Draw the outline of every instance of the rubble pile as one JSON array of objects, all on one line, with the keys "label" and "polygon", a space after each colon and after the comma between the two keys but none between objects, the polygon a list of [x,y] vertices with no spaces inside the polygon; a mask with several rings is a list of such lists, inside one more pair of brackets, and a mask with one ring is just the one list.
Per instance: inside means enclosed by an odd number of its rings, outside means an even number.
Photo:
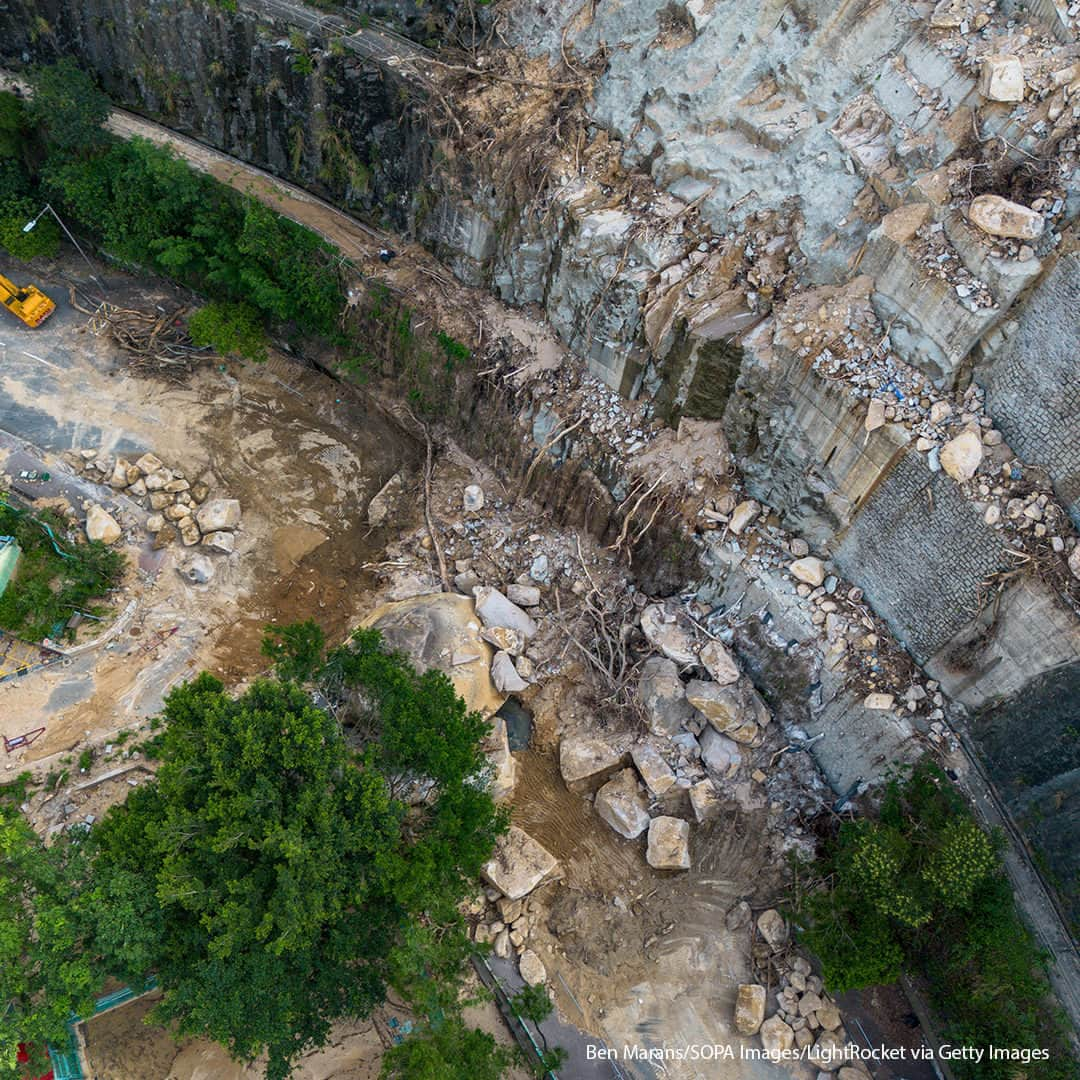
[{"label": "rubble pile", "polygon": [[[148,509],[150,514],[145,523],[146,530],[154,536],[154,548],[162,548],[179,538],[186,547],[199,545],[213,552],[229,554],[235,550],[235,532],[240,527],[241,511],[238,500],[223,498],[210,499],[211,487],[204,479],[189,481],[182,470],[168,467],[153,453],[144,454],[133,463],[123,457],[111,458],[98,450],[84,449],[65,454],[65,460],[93,482],[109,487]],[[113,516],[97,504],[86,504],[88,538],[113,544],[124,532]]]},{"label": "rubble pile", "polygon": [[[945,281],[951,285],[961,303],[969,310],[996,309],[998,304],[987,285],[969,271],[963,262],[959,253],[949,240],[941,222],[924,224],[917,231],[909,247],[927,274]],[[1028,247],[1028,259],[1034,254]]]},{"label": "rubble pile", "polygon": [[[765,985],[752,983],[739,985],[734,1014],[734,1028],[744,1036],[758,1035],[767,1054],[779,1062],[789,1060],[792,1052],[797,1052],[823,1073],[836,1073],[840,1080],[867,1080],[871,1075],[849,1042],[840,1012],[835,1002],[824,990],[822,979],[815,973],[809,960],[792,949],[788,925],[778,911],[770,909],[761,913],[753,926],[757,932],[752,949],[756,967],[767,972],[770,987],[779,978],[781,987],[772,995],[777,1009],[770,1013],[769,993]],[[737,908],[729,912],[728,921],[748,922],[749,912]]]}]

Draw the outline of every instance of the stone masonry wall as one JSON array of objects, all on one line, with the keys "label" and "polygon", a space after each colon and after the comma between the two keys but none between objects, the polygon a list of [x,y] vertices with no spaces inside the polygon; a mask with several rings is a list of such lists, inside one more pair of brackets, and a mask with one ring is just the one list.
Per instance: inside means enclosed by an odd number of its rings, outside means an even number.
[{"label": "stone masonry wall", "polygon": [[907,452],[877,486],[843,536],[834,558],[847,575],[860,582],[878,613],[889,623],[896,636],[921,663],[926,661],[976,615],[981,582],[1006,564],[1000,536],[983,523],[979,513],[946,475],[931,472],[919,454]]},{"label": "stone masonry wall", "polygon": [[989,406],[997,417],[1007,440],[1023,458],[1046,468],[1060,500],[1080,527],[1080,255],[1075,251],[1060,258],[1018,317],[1018,329],[996,357],[975,375],[986,388]]}]

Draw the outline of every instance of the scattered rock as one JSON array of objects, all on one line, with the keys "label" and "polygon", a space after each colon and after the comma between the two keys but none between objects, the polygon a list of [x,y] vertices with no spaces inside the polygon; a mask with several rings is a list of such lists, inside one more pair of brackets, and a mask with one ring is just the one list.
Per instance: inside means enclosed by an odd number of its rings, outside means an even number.
[{"label": "scattered rock", "polygon": [[735,932],[749,925],[752,915],[750,905],[745,901],[741,901],[729,910],[725,916],[725,926],[728,931]]},{"label": "scattered rock", "polygon": [[607,777],[625,763],[625,753],[606,740],[593,736],[576,735],[564,738],[560,743],[559,756],[560,771],[564,781],[571,790],[579,792]]},{"label": "scattered rock", "polygon": [[149,499],[151,508],[156,511],[161,511],[174,504],[174,496],[162,491],[155,491],[150,493]]},{"label": "scattered rock", "polygon": [[515,584],[507,586],[506,595],[511,602],[525,608],[538,606],[541,598],[539,587]]},{"label": "scattered rock", "polygon": [[99,541],[107,545],[113,545],[122,535],[122,529],[113,517],[100,505],[94,504],[88,508],[85,526],[87,536],[90,541]]},{"label": "scattered rock", "polygon": [[760,914],[757,920],[758,929],[765,942],[774,948],[779,948],[787,942],[789,934],[788,924],[776,909],[768,909]]},{"label": "scattered rock", "polygon": [[689,664],[697,662],[697,655],[692,634],[682,623],[675,613],[668,611],[662,604],[654,604],[646,607],[641,615],[641,625],[643,633],[650,644],[670,660],[678,664]]},{"label": "scattered rock", "polygon": [[1068,559],[1068,567],[1073,576],[1080,580],[1080,544],[1077,544],[1073,549]]},{"label": "scattered rock", "polygon": [[818,1068],[826,1072],[833,1072],[840,1068],[845,1061],[843,1054],[845,1041],[838,1031],[830,1030],[823,1030],[814,1045],[808,1053],[809,1060]]},{"label": "scattered rock", "polygon": [[214,499],[203,504],[197,512],[196,517],[199,527],[203,533],[213,533],[218,531],[235,529],[240,524],[241,512],[239,501],[233,499]]},{"label": "scattered rock", "polygon": [[648,743],[640,743],[631,748],[631,757],[649,792],[655,797],[661,796],[671,788],[676,779],[675,774],[656,748]]},{"label": "scattered rock", "polygon": [[880,692],[872,692],[866,696],[863,702],[863,706],[868,709],[882,711],[891,709],[894,705],[895,699],[894,695]]},{"label": "scattered rock", "polygon": [[755,500],[744,500],[735,507],[728,522],[728,530],[737,535],[741,535],[744,529],[756,519],[761,512],[761,505]]},{"label": "scattered rock", "polygon": [[111,487],[118,489],[122,489],[128,487],[132,480],[129,480],[128,473],[133,467],[130,462],[123,458],[117,458],[111,475],[108,482]]},{"label": "scattered rock", "polygon": [[186,479],[180,478],[167,482],[163,490],[169,493],[177,494],[187,492],[190,488],[190,484]]},{"label": "scattered rock", "polygon": [[653,868],[661,870],[686,870],[690,868],[689,842],[689,823],[681,819],[667,816],[659,816],[649,821],[646,860]]},{"label": "scattered rock", "polygon": [[135,467],[145,476],[159,471],[163,469],[164,463],[152,453],[146,453],[135,462]]},{"label": "scattered rock", "polygon": [[494,587],[480,586],[475,591],[475,603],[476,613],[486,627],[504,627],[516,630],[527,640],[537,633],[537,625],[531,617]]},{"label": "scattered rock", "polygon": [[700,661],[715,682],[720,685],[729,685],[738,681],[740,674],[739,667],[727,649],[719,641],[710,641],[701,650],[699,656]]},{"label": "scattered rock", "polygon": [[596,794],[595,807],[598,814],[612,829],[627,839],[634,839],[642,834],[650,825],[647,803],[639,791],[636,774],[628,768],[622,770],[611,780],[602,786]]},{"label": "scattered rock", "polygon": [[[227,531],[218,531],[206,534],[202,538],[202,545],[216,551],[231,555],[235,547],[235,534]],[[185,527],[181,523],[181,536],[185,537]],[[192,522],[191,528],[196,528]]]},{"label": "scattered rock", "polygon": [[[689,794],[691,806],[697,823],[702,824],[718,816],[722,805],[721,799],[712,781],[707,778],[689,787]],[[716,737],[723,739],[724,735]]]},{"label": "scattered rock", "polygon": [[1044,229],[1044,220],[1041,214],[1022,205],[992,194],[983,194],[973,199],[968,210],[969,220],[983,231],[993,236],[1032,240],[1040,238]]},{"label": "scattered rock", "polygon": [[153,534],[161,531],[165,524],[165,519],[163,515],[159,514],[153,514],[147,520],[146,525],[147,531]]},{"label": "scattered rock", "polygon": [[762,726],[769,721],[768,710],[746,679],[732,685],[724,686],[700,680],[691,680],[686,687],[687,701],[703,715],[716,730],[741,743],[752,744],[759,740]]},{"label": "scattered rock", "polygon": [[734,1022],[736,1030],[741,1034],[749,1036],[757,1033],[764,1020],[766,1000],[766,988],[759,984],[740,984],[735,1005]]},{"label": "scattered rock", "polygon": [[521,977],[525,983],[531,986],[543,985],[546,981],[546,968],[535,952],[528,948],[521,955],[519,959],[519,970]]},{"label": "scattered rock", "polygon": [[208,584],[212,579],[215,572],[215,566],[212,560],[202,555],[195,555],[186,566],[183,572],[184,576],[191,582],[195,584]]},{"label": "scattered rock", "polygon": [[703,731],[700,738],[701,758],[703,764],[721,777],[735,773],[742,762],[742,753],[737,743],[727,736],[720,733],[710,726]]},{"label": "scattered rock", "polygon": [[794,1033],[791,1027],[778,1016],[773,1016],[763,1022],[760,1027],[760,1033],[763,1049],[768,1057],[778,1062],[783,1061],[785,1054],[791,1050],[794,1044]]},{"label": "scattered rock", "polygon": [[519,656],[525,649],[525,637],[517,630],[501,626],[496,627],[484,627],[481,631],[482,639],[494,645],[497,650],[505,651],[512,656]]},{"label": "scattered rock", "polygon": [[867,432],[871,432],[881,427],[886,423],[885,402],[875,398],[870,400],[864,422],[864,427]]},{"label": "scattered rock", "polygon": [[369,502],[367,509],[367,517],[368,525],[372,527],[380,527],[386,522],[396,501],[403,491],[404,485],[404,476],[400,471],[390,478]]},{"label": "scattered rock", "polygon": [[1020,102],[1024,99],[1025,83],[1023,68],[1020,58],[1014,55],[987,55],[982,58],[978,91],[984,97],[991,101],[1006,102]]},{"label": "scattered rock", "polygon": [[510,957],[511,949],[510,932],[504,928],[495,937],[492,946],[492,951],[495,956],[501,959],[506,959]]},{"label": "scattered rock", "polygon": [[649,730],[656,736],[671,737],[678,733],[684,724],[693,714],[692,708],[686,700],[684,686],[679,678],[676,664],[665,657],[649,657],[642,666],[640,675],[638,693],[645,710]]},{"label": "scattered rock", "polygon": [[796,579],[815,588],[823,584],[825,577],[825,568],[821,559],[813,556],[807,556],[790,564],[789,570]]},{"label": "scattered rock", "polygon": [[498,838],[492,859],[482,868],[481,877],[510,900],[517,900],[527,895],[556,870],[558,863],[554,856],[535,840],[518,827],[511,825],[506,833]]},{"label": "scattered rock", "polygon": [[490,789],[492,797],[496,802],[502,802],[512,796],[516,782],[517,762],[510,750],[505,720],[500,716],[495,716],[492,720],[492,729],[482,743],[482,747],[492,767]]},{"label": "scattered rock", "polygon": [[463,509],[467,512],[477,512],[483,509],[485,504],[485,497],[483,489],[479,485],[471,484],[465,487],[463,491]]},{"label": "scattered rock", "polygon": [[501,650],[496,652],[491,665],[491,676],[496,690],[502,693],[515,693],[526,689],[528,685],[517,672],[512,659],[508,652]]},{"label": "scattered rock", "polygon": [[982,441],[978,433],[969,429],[948,442],[941,448],[939,459],[942,469],[955,480],[966,481],[973,477],[982,461],[984,453]]},{"label": "scattered rock", "polygon": [[[190,518],[185,518],[179,528],[182,541],[185,546],[194,546],[200,542],[202,535],[196,523]],[[161,536],[161,532],[157,535]]]},{"label": "scattered rock", "polygon": [[841,1024],[841,1019],[839,1011],[835,1004],[831,1002],[823,1002],[816,1012],[816,1019],[821,1027],[826,1030],[835,1030],[839,1028]]}]

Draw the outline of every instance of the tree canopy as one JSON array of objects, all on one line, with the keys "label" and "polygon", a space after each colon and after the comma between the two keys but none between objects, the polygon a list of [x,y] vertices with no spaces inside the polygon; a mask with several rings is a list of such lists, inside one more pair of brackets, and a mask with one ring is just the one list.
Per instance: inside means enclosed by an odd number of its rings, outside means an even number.
[{"label": "tree canopy", "polygon": [[24,1072],[16,1063],[18,1044],[26,1043],[40,1060],[47,1041],[65,1039],[65,1023],[72,1013],[82,1012],[90,1007],[99,981],[89,953],[84,948],[84,908],[78,897],[84,866],[80,834],[46,847],[26,823],[16,807],[0,799],[0,1004],[0,1080],[17,1080]]},{"label": "tree canopy", "polygon": [[329,679],[349,719],[363,722],[347,740],[338,720],[315,704],[298,682],[263,678],[235,699],[207,673],[168,694],[160,768],[155,780],[136,790],[95,829],[94,889],[110,910],[93,939],[111,970],[130,972],[152,962],[165,995],[155,1014],[184,1033],[210,1036],[247,1061],[267,1052],[269,1080],[285,1078],[296,1055],[324,1042],[334,1019],[367,1015],[383,999],[388,983],[416,989],[432,974],[452,981],[468,947],[457,910],[504,824],[481,780],[484,720],[468,712],[442,673],[417,674],[405,658],[385,651],[377,633],[366,630],[330,654],[316,679]]},{"label": "tree canopy", "polygon": [[[1019,916],[1001,862],[1001,839],[982,831],[960,793],[936,766],[926,761],[888,786],[878,819],[845,823],[813,874],[823,883],[799,899],[798,920],[805,928],[801,939],[820,958],[826,987],[837,992],[894,981],[902,971],[920,976],[941,1016],[947,1040],[957,1044],[1051,1049],[1051,1060],[1038,1065],[1041,1080],[1062,1080],[1075,1074],[1076,1061],[1049,992],[1042,954]],[[953,1063],[954,1072],[968,1080],[1012,1080],[1014,1062],[985,1060]]]}]

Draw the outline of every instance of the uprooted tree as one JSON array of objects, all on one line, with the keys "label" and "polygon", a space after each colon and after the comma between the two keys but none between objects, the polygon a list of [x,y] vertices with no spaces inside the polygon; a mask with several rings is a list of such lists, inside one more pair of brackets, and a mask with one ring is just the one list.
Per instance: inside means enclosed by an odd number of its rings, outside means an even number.
[{"label": "uprooted tree", "polygon": [[155,1019],[176,1025],[179,1033],[212,1037],[241,1060],[267,1053],[269,1080],[285,1078],[298,1054],[324,1043],[335,1019],[368,1016],[392,984],[425,1009],[452,1005],[467,941],[457,912],[504,823],[482,782],[485,760],[479,747],[488,725],[466,707],[440,672],[416,673],[404,656],[384,651],[378,633],[367,630],[307,669],[349,705],[354,721],[348,740],[337,718],[317,706],[297,681],[262,679],[236,699],[207,673],[170,693],[166,701],[161,767],[154,781],[134,791],[94,832],[94,882],[114,916],[104,920],[94,942],[110,970],[129,973],[152,964],[164,994]]}]

